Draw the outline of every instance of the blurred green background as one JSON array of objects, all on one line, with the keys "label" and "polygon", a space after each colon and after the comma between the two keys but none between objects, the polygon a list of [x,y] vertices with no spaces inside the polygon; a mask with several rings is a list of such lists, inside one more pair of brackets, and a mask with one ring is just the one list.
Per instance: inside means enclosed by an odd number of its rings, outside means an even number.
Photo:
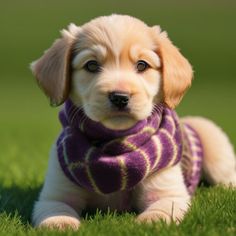
[{"label": "blurred green background", "polygon": [[185,97],[178,109],[179,115],[202,115],[210,118],[217,122],[229,135],[233,143],[236,144],[236,41],[236,0],[212,1],[208,0],[204,1],[161,1],[153,0],[139,1],[135,0],[119,1],[102,0],[98,1],[84,1],[74,0],[62,1],[58,0],[38,1],[34,0],[6,1],[0,0],[0,118],[0,165],[4,171],[0,171],[0,181],[7,185],[21,183],[32,185],[33,180],[37,185],[42,182],[47,163],[49,148],[60,129],[57,117],[58,109],[51,108],[46,98],[37,86],[29,69],[29,63],[38,58],[52,43],[59,35],[59,30],[66,27],[71,21],[80,25],[97,16],[106,15],[113,13],[130,14],[143,20],[150,25],[158,24],[167,31],[170,37],[192,64],[195,72],[195,79],[192,87]]}]

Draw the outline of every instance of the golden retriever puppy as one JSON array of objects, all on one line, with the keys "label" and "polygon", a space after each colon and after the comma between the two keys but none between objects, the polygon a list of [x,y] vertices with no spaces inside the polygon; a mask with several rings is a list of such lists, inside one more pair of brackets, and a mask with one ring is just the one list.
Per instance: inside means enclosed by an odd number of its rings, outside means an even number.
[{"label": "golden retriever puppy", "polygon": [[47,176],[38,200],[35,204],[32,218],[34,226],[64,229],[68,227],[79,229],[81,211],[87,208],[112,209],[119,211],[128,211],[135,208],[140,213],[137,217],[138,222],[148,222],[160,220],[180,222],[191,204],[191,197],[199,181],[202,170],[211,184],[236,185],[235,155],[232,146],[224,133],[209,120],[198,117],[188,117],[180,120],[174,110],[191,84],[193,71],[189,63],[169,39],[166,32],[162,32],[158,26],[150,27],[138,19],[124,15],[112,15],[94,19],[80,27],[71,24],[45,53],[42,57],[32,64],[32,70],[40,87],[50,99],[52,105],[64,104],[59,116],[63,128],[51,151]]}]

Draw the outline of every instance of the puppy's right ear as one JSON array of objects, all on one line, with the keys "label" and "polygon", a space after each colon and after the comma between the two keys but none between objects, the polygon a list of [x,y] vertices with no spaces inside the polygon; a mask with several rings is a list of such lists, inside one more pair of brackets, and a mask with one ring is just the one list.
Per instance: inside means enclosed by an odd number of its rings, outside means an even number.
[{"label": "puppy's right ear", "polygon": [[51,47],[45,52],[43,56],[31,64],[31,69],[39,85],[47,96],[50,98],[51,105],[57,106],[63,103],[67,98],[69,94],[70,86],[70,62],[72,50],[72,46],[78,33],[80,28],[73,24],[69,24],[68,30],[64,30],[61,32],[62,36],[61,38],[56,40]]},{"label": "puppy's right ear", "polygon": [[168,37],[166,32],[161,32],[160,26],[153,26],[152,30],[155,40],[157,44],[157,52],[161,59],[162,63],[163,92],[164,101],[166,105],[173,109],[178,105],[188,88],[190,87],[193,76],[193,71],[191,66],[187,59],[182,55],[177,47],[173,45],[173,44]]}]

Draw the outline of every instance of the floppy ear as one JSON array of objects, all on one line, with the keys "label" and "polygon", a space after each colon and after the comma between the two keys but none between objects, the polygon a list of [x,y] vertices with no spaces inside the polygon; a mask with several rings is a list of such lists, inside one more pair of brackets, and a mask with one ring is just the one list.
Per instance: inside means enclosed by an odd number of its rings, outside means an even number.
[{"label": "floppy ear", "polygon": [[169,39],[166,32],[161,32],[160,27],[154,25],[153,29],[155,32],[155,37],[157,44],[157,51],[160,57],[161,57],[162,65],[163,89],[164,102],[171,108],[175,108],[178,105],[187,89],[190,87],[193,75],[193,71],[191,66],[189,62],[172,43]]},{"label": "floppy ear", "polygon": [[70,62],[72,47],[74,40],[79,28],[73,24],[71,24],[68,29],[61,32],[62,36],[61,38],[56,40],[51,47],[45,52],[43,56],[36,61],[31,64],[31,69],[39,85],[47,96],[50,98],[51,105],[56,106],[61,104],[65,101],[69,94],[70,86]]}]

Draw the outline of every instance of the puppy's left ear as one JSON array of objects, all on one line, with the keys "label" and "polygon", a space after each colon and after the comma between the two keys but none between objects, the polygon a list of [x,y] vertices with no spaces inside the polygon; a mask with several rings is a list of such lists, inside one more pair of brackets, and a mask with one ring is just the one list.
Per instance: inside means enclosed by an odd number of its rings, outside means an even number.
[{"label": "puppy's left ear", "polygon": [[61,31],[62,37],[56,40],[50,48],[45,52],[43,56],[36,61],[31,64],[31,69],[39,85],[47,96],[50,98],[51,105],[56,106],[60,105],[65,101],[68,96],[70,88],[70,63],[72,47],[79,29],[76,25],[70,24],[67,30]]},{"label": "puppy's left ear", "polygon": [[193,76],[193,71],[191,66],[188,61],[172,43],[169,39],[166,32],[161,32],[160,26],[153,26],[152,29],[157,46],[157,52],[161,58],[162,64],[163,91],[164,102],[171,108],[175,108],[178,105],[187,89],[190,87]]}]

